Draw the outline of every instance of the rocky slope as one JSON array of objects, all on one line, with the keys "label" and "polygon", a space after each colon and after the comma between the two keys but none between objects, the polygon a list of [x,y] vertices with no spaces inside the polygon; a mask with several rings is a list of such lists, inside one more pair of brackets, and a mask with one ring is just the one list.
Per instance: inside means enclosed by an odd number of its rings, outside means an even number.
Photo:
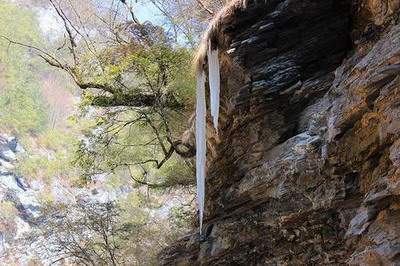
[{"label": "rocky slope", "polygon": [[215,154],[209,163],[206,193],[206,223],[205,241],[200,241],[196,233],[183,238],[161,253],[159,258],[161,265],[400,265],[400,29],[399,14],[400,0],[362,0],[358,1],[310,0],[260,1],[250,0],[244,8],[236,9],[220,28],[228,43],[223,52],[246,77],[239,86],[229,86],[229,80],[235,78],[235,72],[222,71],[222,93],[233,106],[226,112]]},{"label": "rocky slope", "polygon": [[[49,185],[41,180],[23,177],[17,174],[16,166],[20,158],[28,155],[15,137],[0,133],[0,266],[19,265],[17,266],[34,265],[66,265],[58,260],[59,254],[50,254],[52,242],[47,239],[27,239],[33,234],[37,235],[37,226],[44,226],[37,223],[41,220],[41,212],[45,206],[44,195],[50,197],[54,203],[60,203],[65,204],[73,208],[75,204],[85,205],[110,202],[115,202],[119,200],[132,199],[128,197],[137,190],[128,183],[117,186],[110,186],[107,182],[107,175],[98,175],[93,183],[85,187],[71,186],[68,181],[58,177],[54,177]],[[141,208],[148,213],[150,221],[167,221],[173,208],[187,201],[190,195],[181,191],[174,193],[165,193],[157,196],[161,206],[153,208]]]},{"label": "rocky slope", "polygon": [[32,253],[29,249],[22,252],[25,259],[21,257],[21,251],[14,252],[10,252],[11,250],[16,251],[18,241],[25,233],[29,231],[32,225],[31,221],[37,216],[40,205],[38,199],[40,187],[37,183],[28,184],[24,178],[15,173],[15,164],[17,160],[17,155],[25,152],[23,148],[18,144],[17,138],[12,137],[4,134],[0,134],[0,202],[1,206],[0,213],[0,265],[7,265],[11,257],[20,258],[15,260],[11,259],[13,261],[18,261],[21,263],[27,262],[31,257]]}]

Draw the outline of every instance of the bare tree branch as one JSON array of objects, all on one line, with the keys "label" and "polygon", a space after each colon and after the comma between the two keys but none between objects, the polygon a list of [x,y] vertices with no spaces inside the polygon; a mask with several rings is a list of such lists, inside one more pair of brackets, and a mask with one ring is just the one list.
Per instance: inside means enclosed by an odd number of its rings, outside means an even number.
[{"label": "bare tree branch", "polygon": [[57,59],[53,56],[46,52],[41,49],[34,46],[25,44],[17,41],[15,41],[3,35],[0,35],[0,38],[2,38],[8,41],[9,43],[17,45],[23,47],[27,48],[32,49],[39,53],[44,60],[45,58],[46,62],[47,62],[53,66],[59,67],[60,68],[64,68],[64,65]]},{"label": "bare tree branch", "polygon": [[75,49],[77,46],[76,42],[75,41],[75,37],[74,37],[70,28],[68,24],[68,20],[60,8],[58,7],[57,6],[53,0],[49,0],[49,1],[58,15],[62,20],[64,25],[64,27],[67,33],[69,38],[70,46],[69,48],[71,53],[73,57],[74,63],[76,65],[78,64],[78,60],[77,55]]},{"label": "bare tree branch", "polygon": [[163,188],[167,187],[166,185],[161,183],[161,184],[148,183],[148,182],[135,178],[129,165],[128,168],[127,166],[128,170],[128,171],[131,179],[139,184],[149,186],[147,187],[154,188]]},{"label": "bare tree branch", "polygon": [[199,5],[206,11],[211,15],[214,15],[214,12],[210,9],[200,0],[196,0]]},{"label": "bare tree branch", "polygon": [[126,0],[119,0],[126,8],[130,14],[132,19],[133,22],[134,20],[134,23],[139,24],[140,24],[139,20],[138,20],[133,11],[133,9],[132,5],[129,5]]}]

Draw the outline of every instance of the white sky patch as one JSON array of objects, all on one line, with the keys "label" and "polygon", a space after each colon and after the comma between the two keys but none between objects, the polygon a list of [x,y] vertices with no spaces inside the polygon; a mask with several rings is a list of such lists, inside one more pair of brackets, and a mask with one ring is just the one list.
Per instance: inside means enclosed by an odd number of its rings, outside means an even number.
[{"label": "white sky patch", "polygon": [[37,18],[39,23],[39,27],[41,31],[46,38],[51,41],[54,41],[60,38],[64,35],[64,29],[62,21],[57,15],[56,13],[53,9],[49,8],[38,8],[37,11]]},{"label": "white sky patch", "polygon": [[[51,42],[55,41],[60,38],[64,36],[64,28],[62,20],[58,17],[54,9],[50,7],[47,8],[39,7],[34,11],[36,11],[40,29],[43,35]],[[153,4],[149,3],[137,3],[134,7],[134,12],[135,14],[141,22],[149,21],[156,25],[162,26],[164,21],[160,12]],[[95,30],[89,33],[95,34]]]},{"label": "white sky patch", "polygon": [[134,7],[134,11],[140,22],[148,21],[152,22],[155,25],[162,26],[163,24],[163,20],[161,12],[152,4],[150,3],[139,3]]}]

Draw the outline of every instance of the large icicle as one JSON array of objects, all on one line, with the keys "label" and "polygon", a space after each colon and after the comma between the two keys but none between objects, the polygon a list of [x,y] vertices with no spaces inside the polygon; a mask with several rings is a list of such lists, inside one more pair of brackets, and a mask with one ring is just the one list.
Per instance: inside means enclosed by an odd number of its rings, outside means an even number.
[{"label": "large icicle", "polygon": [[196,106],[196,170],[197,192],[197,198],[199,211],[200,233],[202,233],[203,217],[204,212],[205,190],[206,161],[206,110],[205,87],[205,75],[204,71],[199,71],[197,74],[197,90],[196,97],[197,95]]},{"label": "large icicle", "polygon": [[218,55],[218,48],[212,51],[211,42],[209,42],[208,47],[208,55],[207,53],[208,60],[209,76],[210,98],[211,115],[213,119],[213,124],[215,129],[218,130],[219,107],[220,103],[220,69]]}]

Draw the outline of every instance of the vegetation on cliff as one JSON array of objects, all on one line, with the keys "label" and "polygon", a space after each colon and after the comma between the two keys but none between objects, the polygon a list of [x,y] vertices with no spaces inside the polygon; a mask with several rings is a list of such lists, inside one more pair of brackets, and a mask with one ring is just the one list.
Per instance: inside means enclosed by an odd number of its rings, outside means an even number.
[{"label": "vegetation on cliff", "polygon": [[[32,68],[33,65],[44,67],[38,61],[39,59],[28,55],[23,47],[10,47],[9,43],[5,39],[0,39],[0,85],[1,89],[0,94],[0,127],[2,131],[33,132],[37,133],[43,131],[47,124],[47,116],[46,107],[41,94],[41,91],[36,88],[40,85],[35,78],[35,72]],[[0,4],[0,26],[2,35],[12,36],[17,39],[21,39],[36,45],[40,45],[40,35],[34,15],[30,11],[22,10],[14,5],[2,1]]]},{"label": "vegetation on cliff", "polygon": [[[185,131],[193,125],[194,91],[194,78],[191,65],[191,57],[201,31],[212,14],[221,4],[188,1],[180,4],[169,0],[137,4],[133,1],[55,1],[4,1],[0,3],[0,132],[15,136],[17,141],[26,151],[17,151],[17,160],[1,161],[0,179],[11,174],[18,184],[30,197],[34,194],[40,205],[39,210],[18,200],[19,195],[12,189],[0,196],[1,203],[0,214],[0,237],[6,236],[7,246],[13,238],[17,249],[24,243],[35,250],[28,252],[32,263],[68,261],[75,264],[112,265],[153,265],[156,253],[185,231],[194,216],[193,199],[194,169],[193,163],[194,149],[192,129]],[[150,7],[158,12],[141,20],[141,12]],[[31,228],[22,242],[20,225],[15,220]],[[24,257],[16,258],[7,254],[8,263],[18,263]],[[160,16],[163,23],[155,24],[150,22],[156,16]],[[105,238],[112,239],[113,243],[105,243]]]}]

